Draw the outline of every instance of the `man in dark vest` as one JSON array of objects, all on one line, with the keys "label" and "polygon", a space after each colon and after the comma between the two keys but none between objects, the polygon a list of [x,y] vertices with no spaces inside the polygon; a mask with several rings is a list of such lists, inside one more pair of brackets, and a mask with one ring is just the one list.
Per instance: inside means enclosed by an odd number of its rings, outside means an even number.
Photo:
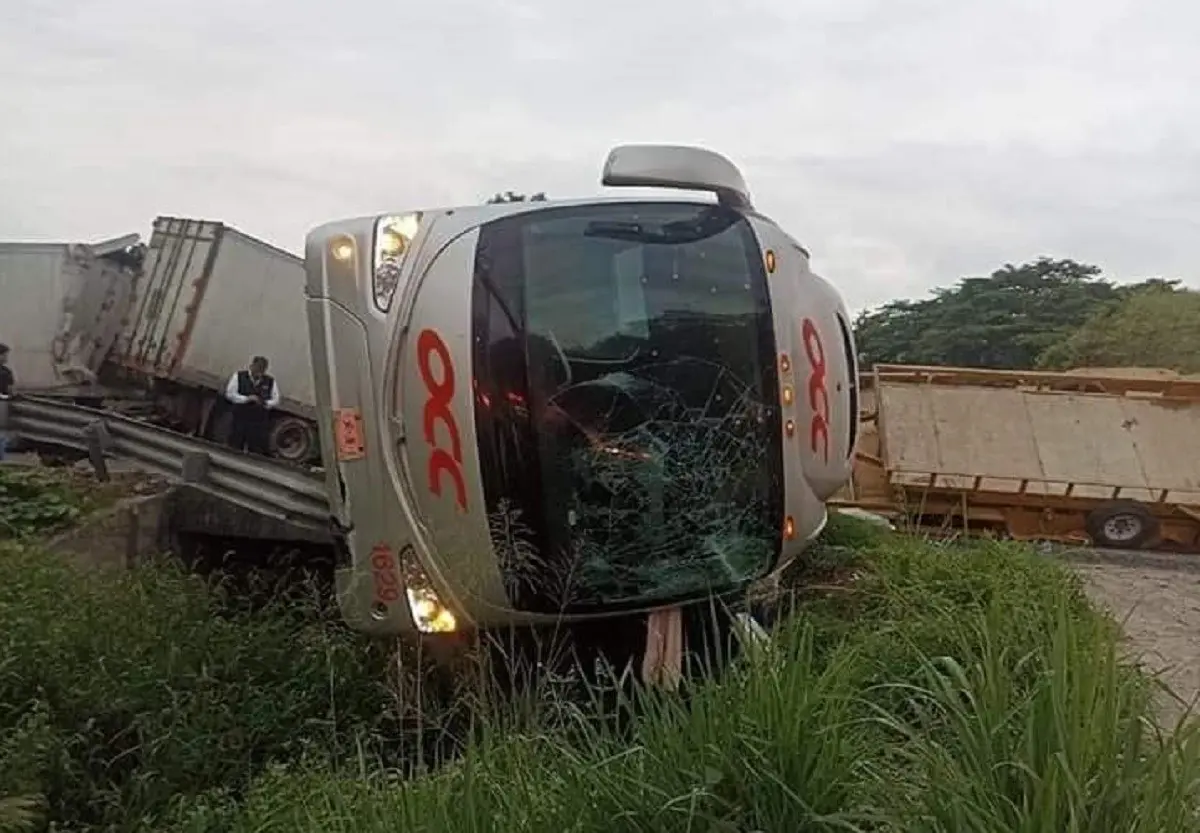
[{"label": "man in dark vest", "polygon": [[257,356],[252,359],[248,369],[239,371],[229,378],[226,389],[226,397],[233,405],[233,414],[230,444],[236,451],[247,451],[264,456],[268,455],[269,411],[278,406],[280,399],[278,387],[273,377],[267,374],[268,362],[265,357]]}]

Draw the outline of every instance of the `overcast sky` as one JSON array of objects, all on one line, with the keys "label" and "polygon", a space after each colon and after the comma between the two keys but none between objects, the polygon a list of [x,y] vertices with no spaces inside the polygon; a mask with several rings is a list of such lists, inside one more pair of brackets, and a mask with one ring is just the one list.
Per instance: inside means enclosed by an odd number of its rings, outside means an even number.
[{"label": "overcast sky", "polygon": [[1200,7],[1181,0],[1059,0],[1055,2],[931,0],[526,0],[395,0],[238,0],[168,3],[157,0],[24,0],[0,11],[0,239],[91,240],[134,231],[147,235],[155,214],[217,218],[298,253],[309,227],[329,219],[392,209],[476,202],[498,190],[545,191],[555,198],[597,193],[600,166],[610,145],[632,141],[695,142],[723,151],[744,169],[757,203],[812,250],[815,268],[841,286],[852,308],[873,305],[1044,254],[1094,262],[1115,278],[1176,277],[1200,287]]}]

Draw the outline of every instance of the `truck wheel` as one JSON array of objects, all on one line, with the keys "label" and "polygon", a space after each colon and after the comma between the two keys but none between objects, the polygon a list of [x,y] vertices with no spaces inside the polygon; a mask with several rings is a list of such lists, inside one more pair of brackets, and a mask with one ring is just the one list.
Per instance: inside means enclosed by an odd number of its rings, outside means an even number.
[{"label": "truck wheel", "polygon": [[1132,501],[1114,501],[1100,506],[1089,513],[1086,520],[1087,531],[1095,545],[1117,549],[1138,549],[1157,538],[1160,527],[1158,520],[1144,507]]},{"label": "truck wheel", "polygon": [[315,429],[310,423],[299,417],[285,416],[275,420],[271,425],[269,437],[269,445],[271,453],[280,459],[295,463],[303,463],[315,458],[317,451],[317,441]]}]

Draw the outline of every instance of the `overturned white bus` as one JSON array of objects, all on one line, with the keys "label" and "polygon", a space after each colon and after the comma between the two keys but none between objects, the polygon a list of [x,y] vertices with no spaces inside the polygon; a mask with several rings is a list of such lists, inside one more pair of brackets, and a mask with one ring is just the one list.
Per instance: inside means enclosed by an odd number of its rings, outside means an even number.
[{"label": "overturned white bus", "polygon": [[329,498],[344,561],[338,580],[340,607],[350,625],[377,634],[449,634],[507,625],[570,623],[672,610],[702,598],[734,594],[788,564],[824,526],[827,500],[850,476],[857,423],[856,362],[848,314],[834,287],[810,271],[808,254],[793,238],[754,210],[740,171],[723,156],[698,148],[647,145],[616,147],[604,164],[603,185],[663,188],[663,195],[499,204],[417,211],[329,223],[310,233],[306,247],[309,325]]}]

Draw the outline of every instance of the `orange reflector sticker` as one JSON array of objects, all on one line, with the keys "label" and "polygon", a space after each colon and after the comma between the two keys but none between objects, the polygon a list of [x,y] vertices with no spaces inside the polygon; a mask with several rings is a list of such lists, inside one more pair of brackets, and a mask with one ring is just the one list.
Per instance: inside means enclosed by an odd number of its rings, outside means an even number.
[{"label": "orange reflector sticker", "polygon": [[365,445],[361,411],[356,408],[344,408],[335,410],[334,415],[334,428],[336,452],[338,461],[350,461],[365,458]]}]

